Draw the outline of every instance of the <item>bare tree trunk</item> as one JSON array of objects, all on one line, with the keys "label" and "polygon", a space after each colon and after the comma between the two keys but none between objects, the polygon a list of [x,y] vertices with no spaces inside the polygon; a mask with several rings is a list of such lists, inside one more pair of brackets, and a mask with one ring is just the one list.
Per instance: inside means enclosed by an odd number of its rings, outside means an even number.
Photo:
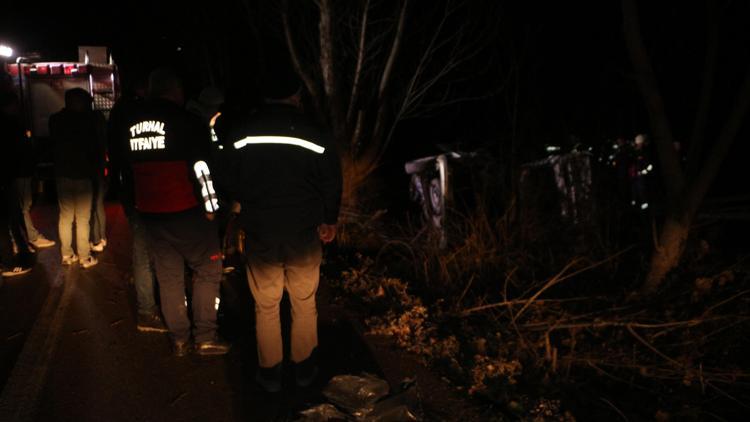
[{"label": "bare tree trunk", "polygon": [[686,221],[682,221],[678,218],[672,217],[668,217],[660,231],[658,238],[658,242],[652,254],[649,271],[641,290],[645,295],[653,295],[661,285],[667,274],[678,265],[681,257],[684,251],[689,232],[689,225]]}]

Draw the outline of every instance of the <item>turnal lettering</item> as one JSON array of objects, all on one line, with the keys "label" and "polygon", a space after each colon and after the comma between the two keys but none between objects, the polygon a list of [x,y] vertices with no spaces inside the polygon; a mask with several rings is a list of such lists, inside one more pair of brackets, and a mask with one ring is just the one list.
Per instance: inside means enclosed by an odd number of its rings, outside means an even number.
[{"label": "turnal lettering", "polygon": [[131,136],[134,137],[141,134],[146,133],[155,133],[161,135],[165,135],[164,126],[165,126],[164,122],[158,121],[149,120],[140,122],[130,127]]}]

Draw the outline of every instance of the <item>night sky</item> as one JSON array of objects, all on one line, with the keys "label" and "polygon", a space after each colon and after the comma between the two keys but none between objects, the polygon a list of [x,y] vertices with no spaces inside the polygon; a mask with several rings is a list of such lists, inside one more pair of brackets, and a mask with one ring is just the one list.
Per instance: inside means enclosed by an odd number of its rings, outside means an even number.
[{"label": "night sky", "polygon": [[[593,145],[618,136],[631,137],[650,128],[635,84],[622,33],[620,2],[500,2],[498,30],[484,55],[498,63],[494,73],[477,75],[468,91],[497,86],[511,64],[520,62],[519,105],[529,142],[565,144],[573,136]],[[52,3],[41,9],[35,2],[12,2],[0,16],[0,40],[24,52],[39,51],[44,59],[74,60],[77,55],[76,45],[109,45],[122,72],[123,83],[159,64],[172,64],[182,69],[193,96],[209,81],[204,70],[222,60],[225,74],[215,83],[244,90],[258,77],[258,56],[286,55],[272,16],[277,2],[221,0],[207,3],[127,1],[110,10],[102,2]],[[643,2],[639,3],[643,35],[657,72],[676,139],[689,137],[701,80],[705,43],[705,3],[686,4],[682,2]],[[463,143],[472,146],[492,144],[508,135],[503,106],[508,90],[493,97],[446,108],[437,114],[402,124],[401,134],[421,133],[426,140],[403,150],[406,157],[431,153],[433,143]],[[716,99],[709,131],[718,131],[750,61],[748,24],[750,5],[745,2],[721,2],[722,17]],[[745,124],[730,160],[733,167],[744,160],[748,130]],[[419,1],[413,3],[412,13],[424,7],[435,7],[435,2]],[[525,148],[523,159],[533,159],[538,147]]]}]

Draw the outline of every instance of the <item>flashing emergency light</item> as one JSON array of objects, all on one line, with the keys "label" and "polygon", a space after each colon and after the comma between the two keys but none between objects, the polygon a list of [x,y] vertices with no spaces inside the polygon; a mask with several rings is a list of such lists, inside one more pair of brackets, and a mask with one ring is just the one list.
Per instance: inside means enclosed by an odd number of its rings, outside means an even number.
[{"label": "flashing emergency light", "polygon": [[0,44],[0,56],[4,57],[9,58],[13,56],[13,50],[12,48],[5,45]]}]

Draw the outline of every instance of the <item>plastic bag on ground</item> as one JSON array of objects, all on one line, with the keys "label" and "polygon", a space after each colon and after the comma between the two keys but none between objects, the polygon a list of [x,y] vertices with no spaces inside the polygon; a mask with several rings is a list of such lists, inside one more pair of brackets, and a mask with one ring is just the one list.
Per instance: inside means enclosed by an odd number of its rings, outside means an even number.
[{"label": "plastic bag on ground", "polygon": [[346,421],[350,419],[348,417],[334,406],[330,404],[322,404],[306,410],[299,413],[301,416],[296,422],[323,422]]},{"label": "plastic bag on ground", "polygon": [[389,389],[388,383],[384,380],[370,374],[365,373],[361,376],[347,375],[340,375],[333,378],[323,391],[324,396],[332,403],[354,416],[358,418],[363,418],[375,409],[375,403],[379,400],[388,395]]}]

